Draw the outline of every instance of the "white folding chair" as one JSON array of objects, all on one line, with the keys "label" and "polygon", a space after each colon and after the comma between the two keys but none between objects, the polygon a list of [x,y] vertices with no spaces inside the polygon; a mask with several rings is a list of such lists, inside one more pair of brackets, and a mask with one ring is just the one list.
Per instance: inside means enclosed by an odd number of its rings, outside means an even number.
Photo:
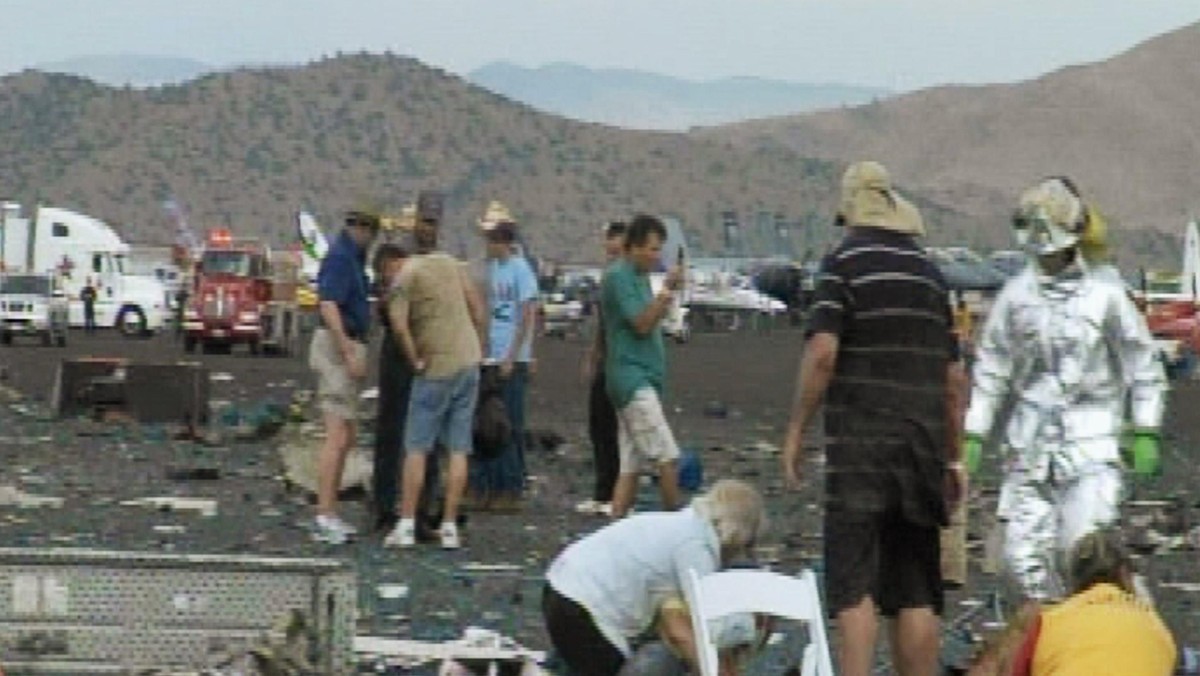
[{"label": "white folding chair", "polygon": [[805,648],[801,666],[801,676],[834,676],[822,609],[816,578],[812,571],[806,569],[797,578],[769,571],[740,569],[717,572],[702,577],[690,569],[685,591],[691,615],[702,676],[719,676],[719,666],[717,650],[713,640],[710,621],[736,613],[755,613],[802,621],[807,624],[810,642]]}]

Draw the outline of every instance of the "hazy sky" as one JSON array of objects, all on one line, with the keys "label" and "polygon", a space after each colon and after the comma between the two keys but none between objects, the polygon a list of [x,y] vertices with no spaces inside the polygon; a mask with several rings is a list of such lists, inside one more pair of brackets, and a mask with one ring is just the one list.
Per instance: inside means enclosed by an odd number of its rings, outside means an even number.
[{"label": "hazy sky", "polygon": [[567,60],[591,66],[629,67],[700,79],[732,75],[751,75],[809,82],[834,81],[908,89],[937,83],[1010,81],[1034,76],[1064,65],[1106,58],[1152,36],[1200,20],[1200,3],[1195,0],[0,0],[3,37],[0,46],[0,73],[80,55],[130,53],[189,57],[215,65],[255,62],[303,62],[339,51],[401,52],[458,73],[501,58],[528,65]]}]

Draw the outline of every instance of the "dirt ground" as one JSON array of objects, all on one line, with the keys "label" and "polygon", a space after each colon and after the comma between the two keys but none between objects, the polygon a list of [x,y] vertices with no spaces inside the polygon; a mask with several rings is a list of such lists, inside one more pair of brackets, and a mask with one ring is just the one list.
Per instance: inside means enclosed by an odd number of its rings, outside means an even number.
[{"label": "dirt ground", "polygon": [[[447,553],[430,546],[404,553],[382,549],[372,537],[340,549],[312,543],[305,528],[312,515],[306,497],[286,488],[274,441],[209,445],[174,440],[167,427],[99,425],[84,420],[54,421],[44,407],[56,365],[63,357],[89,355],[168,361],[182,357],[182,347],[167,335],[145,340],[75,333],[67,349],[20,346],[0,348],[1,383],[25,395],[0,407],[0,485],[13,484],[30,493],[65,498],[63,507],[26,510],[0,507],[0,541],[17,546],[76,546],[158,551],[341,557],[353,563],[359,572],[361,632],[434,640],[457,637],[467,625],[490,626],[534,648],[548,648],[540,617],[540,576],[549,560],[572,538],[603,525],[600,518],[574,514],[573,505],[590,496],[592,472],[586,433],[586,391],[578,371],[586,343],[578,338],[540,340],[538,366],[529,391],[529,428],[563,438],[561,445],[539,444],[527,452],[533,487],[524,513],[514,515],[470,514],[463,551]],[[820,566],[819,453],[808,466],[809,486],[797,494],[782,490],[777,453],[802,341],[799,332],[780,329],[769,332],[700,333],[688,344],[670,346],[668,412],[681,445],[701,453],[706,481],[732,476],[756,483],[768,497],[773,527],[759,554],[784,572]],[[1134,487],[1134,499],[1177,499],[1188,508],[1197,507],[1200,451],[1200,386],[1185,382],[1172,392],[1166,429],[1165,475]],[[313,387],[304,358],[254,357],[242,353],[198,356],[213,372],[233,377],[214,382],[212,397],[242,408],[268,401],[288,402],[295,390]],[[1195,550],[1175,550],[1148,556],[1142,561],[1163,615],[1182,645],[1200,645],[1200,588],[1161,586],[1200,580],[1200,564]],[[994,461],[975,485],[971,516],[972,568],[968,588],[950,595],[947,623],[998,587],[995,577],[980,572],[988,513],[994,508]],[[214,517],[121,506],[120,501],[153,495],[208,497],[220,502]],[[214,481],[171,481],[168,466],[198,463],[218,467],[221,477]],[[407,598],[387,601],[376,594],[378,584],[408,584]],[[463,564],[512,564],[515,569],[483,573],[464,571]],[[351,502],[344,514],[362,527],[368,524],[362,502]],[[1137,523],[1155,516],[1153,506],[1129,510]]]}]

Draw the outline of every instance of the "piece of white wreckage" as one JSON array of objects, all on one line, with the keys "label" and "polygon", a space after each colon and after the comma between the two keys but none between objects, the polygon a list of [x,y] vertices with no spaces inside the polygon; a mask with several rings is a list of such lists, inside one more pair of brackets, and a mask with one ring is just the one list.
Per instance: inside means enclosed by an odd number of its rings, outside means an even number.
[{"label": "piece of white wreckage", "polygon": [[467,627],[460,639],[446,642],[434,642],[366,636],[357,636],[354,641],[354,649],[360,658],[373,658],[381,660],[389,665],[412,668],[432,662],[439,662],[439,676],[465,676],[471,672],[462,662],[488,662],[488,674],[498,673],[500,663],[521,663],[521,676],[540,676],[546,673],[539,665],[546,657],[544,651],[535,651],[524,647],[494,631],[476,627]]},{"label": "piece of white wreckage", "polygon": [[0,507],[14,506],[23,509],[33,509],[42,507],[61,508],[65,500],[61,497],[43,496],[34,495],[24,491],[18,487],[11,485],[0,486]]},{"label": "piece of white wreckage", "polygon": [[176,512],[187,511],[194,511],[205,517],[212,517],[217,514],[218,504],[216,500],[202,498],[157,496],[121,501],[121,506],[141,506],[160,510]]}]

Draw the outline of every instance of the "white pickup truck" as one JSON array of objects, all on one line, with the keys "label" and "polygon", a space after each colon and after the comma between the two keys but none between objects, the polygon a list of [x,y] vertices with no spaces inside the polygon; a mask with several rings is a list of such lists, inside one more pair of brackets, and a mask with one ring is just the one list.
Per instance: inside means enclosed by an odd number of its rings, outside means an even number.
[{"label": "white pickup truck", "polygon": [[44,345],[66,346],[69,321],[68,302],[65,293],[57,284],[54,276],[46,274],[0,274],[0,343],[10,345],[17,336],[39,337]]}]

